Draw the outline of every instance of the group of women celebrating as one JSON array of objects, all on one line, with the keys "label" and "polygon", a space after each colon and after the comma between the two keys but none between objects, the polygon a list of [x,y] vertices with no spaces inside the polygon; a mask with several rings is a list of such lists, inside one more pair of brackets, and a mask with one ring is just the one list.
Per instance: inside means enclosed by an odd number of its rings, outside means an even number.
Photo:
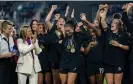
[{"label": "group of women celebrating", "polygon": [[[59,13],[55,14],[54,22],[51,22],[51,18],[53,14],[57,8],[57,5],[52,5],[51,9],[45,19],[45,24],[41,23],[36,20],[32,20],[30,25],[23,25],[20,29],[20,36],[17,41],[19,53],[16,70],[18,74],[18,84],[26,84],[27,77],[29,80],[29,84],[44,84],[42,83],[51,84],[77,84],[76,83],[85,84],[83,83],[77,82],[77,78],[81,76],[84,72],[89,83],[90,84],[103,84],[104,77],[106,78],[107,84],[122,84],[123,74],[125,67],[125,58],[130,54],[128,54],[132,47],[131,48],[132,41],[130,37],[132,36],[127,33],[127,30],[130,30],[129,24],[131,25],[129,21],[128,14],[132,7],[133,7],[133,3],[129,3],[122,6],[124,16],[117,13],[112,16],[112,20],[111,24],[106,23],[106,18],[109,6],[110,5],[104,4],[100,5],[93,23],[86,19],[86,13],[81,13],[80,16],[81,22],[77,22],[76,18],[74,16],[74,9],[69,17],[70,10],[69,12],[69,6],[67,6],[65,15],[62,18]],[[131,69],[131,73],[132,73],[132,59],[130,62]],[[132,78],[133,74],[131,74]],[[84,70],[83,68],[84,65]]]}]

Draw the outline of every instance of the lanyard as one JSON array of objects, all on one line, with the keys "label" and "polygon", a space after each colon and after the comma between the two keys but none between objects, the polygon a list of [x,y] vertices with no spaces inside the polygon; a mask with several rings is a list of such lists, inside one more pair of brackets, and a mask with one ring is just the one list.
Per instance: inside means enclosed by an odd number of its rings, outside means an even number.
[{"label": "lanyard", "polygon": [[[29,38],[26,40],[29,46],[31,43],[30,39]],[[33,49],[31,52],[33,59],[34,59]]]},{"label": "lanyard", "polygon": [[[2,38],[7,42],[8,46],[9,53],[10,52],[11,52],[9,40],[9,37],[8,40],[6,38]],[[11,56],[10,58],[11,62],[13,62],[13,58]]]},{"label": "lanyard", "polygon": [[7,42],[8,46],[9,53],[11,50],[10,48],[9,37],[7,41],[6,38],[2,38]]}]

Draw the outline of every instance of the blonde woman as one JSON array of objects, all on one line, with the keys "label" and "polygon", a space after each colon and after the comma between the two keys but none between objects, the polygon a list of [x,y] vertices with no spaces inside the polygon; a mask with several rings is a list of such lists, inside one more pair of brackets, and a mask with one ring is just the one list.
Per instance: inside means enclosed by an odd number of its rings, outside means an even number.
[{"label": "blonde woman", "polygon": [[31,30],[30,26],[24,25],[26,26],[22,26],[20,30],[20,37],[17,41],[18,45],[18,49],[20,53],[19,56],[17,64],[16,72],[18,72],[18,84],[26,84],[26,81],[28,77],[29,79],[29,84],[37,84],[38,82],[38,72],[42,71],[41,70],[40,64],[38,59],[37,54],[38,54],[42,51],[41,50],[38,45],[38,42],[35,36],[33,36]]}]

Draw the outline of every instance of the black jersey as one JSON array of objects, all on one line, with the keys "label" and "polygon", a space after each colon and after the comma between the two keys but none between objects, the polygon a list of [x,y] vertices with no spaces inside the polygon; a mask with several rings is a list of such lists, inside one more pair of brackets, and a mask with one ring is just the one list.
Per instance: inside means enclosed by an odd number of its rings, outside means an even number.
[{"label": "black jersey", "polygon": [[108,30],[106,32],[106,47],[104,55],[104,63],[106,63],[112,65],[119,66],[123,66],[124,64],[125,59],[124,61],[125,51],[126,53],[126,51],[118,47],[113,46],[109,43],[111,43],[111,40],[115,40],[121,44],[124,45],[128,45],[128,40],[126,34],[124,32],[112,33],[107,27]]},{"label": "black jersey", "polygon": [[81,44],[82,42],[81,41],[89,40],[90,38],[90,34],[89,36],[88,32],[83,32],[85,33],[75,33],[73,37],[72,44],[73,42],[74,46],[75,51],[73,52],[71,52],[71,50],[68,46],[70,37],[65,37],[63,40],[63,45],[64,49],[63,54],[61,58],[60,67],[63,68],[76,68],[80,67],[80,62],[81,58],[80,53]]},{"label": "black jersey", "polygon": [[[102,37],[100,36],[98,37],[96,37],[97,44],[93,47],[92,47],[88,53],[88,62],[101,63],[102,62],[104,49],[103,43],[104,41]],[[92,38],[89,42],[93,41]],[[89,43],[88,42],[88,44],[89,44]],[[87,44],[87,46],[88,46],[88,45]]]}]

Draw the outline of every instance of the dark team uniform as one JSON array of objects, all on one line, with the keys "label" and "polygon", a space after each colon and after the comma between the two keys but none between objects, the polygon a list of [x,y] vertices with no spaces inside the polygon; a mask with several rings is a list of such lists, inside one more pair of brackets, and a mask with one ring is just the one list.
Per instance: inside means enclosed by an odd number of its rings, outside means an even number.
[{"label": "dark team uniform", "polygon": [[59,53],[56,48],[55,46],[57,41],[58,43],[59,39],[59,38],[53,28],[50,33],[49,32],[47,36],[45,35],[44,37],[44,35],[39,37],[39,41],[41,42],[49,45],[48,50],[49,54],[48,55],[48,62],[50,63],[47,63],[51,65],[49,66],[54,69],[58,68],[58,64],[56,64],[59,60],[58,59]]},{"label": "dark team uniform", "polygon": [[[42,51],[38,56],[42,70],[42,73],[45,74],[45,72],[50,72],[50,65],[48,61],[49,49],[48,43],[45,43],[43,40],[43,42],[39,40],[39,45],[42,50]],[[46,35],[47,37],[47,34],[41,34],[37,36],[39,37],[38,38],[40,37],[44,37],[44,39]]]},{"label": "dark team uniform", "polygon": [[[62,43],[58,43],[60,42],[58,41],[62,39],[58,39],[57,41],[50,44],[49,47],[50,47],[49,50],[50,48],[49,58],[48,58],[51,65],[51,68],[54,69],[59,69],[59,64],[61,57],[63,48],[62,50]],[[49,33],[50,34],[55,34],[55,31],[57,31],[57,24],[56,26],[57,21],[56,19],[52,28]],[[53,38],[57,39],[56,38],[55,35]],[[62,35],[62,37],[63,37],[63,36]]]},{"label": "dark team uniform", "polygon": [[[88,55],[87,60],[87,71],[88,77],[89,77],[95,74],[102,74],[104,72],[103,63],[103,58],[104,46],[104,42],[103,33],[101,36],[97,36],[95,40],[97,41],[97,44],[93,47],[92,47],[88,53],[87,57]],[[88,42],[84,42],[84,44],[83,44],[85,48],[89,46],[87,45],[92,41],[94,40],[92,39],[91,38]]]},{"label": "dark team uniform", "polygon": [[[128,54],[127,52],[127,59],[126,57],[127,60],[125,68],[126,69],[123,75],[124,75],[123,77],[124,81],[123,79],[123,84],[127,84],[128,83],[133,84],[133,78],[132,80],[133,76],[133,35],[132,37],[133,33],[133,27],[132,29],[133,25],[133,22],[132,24],[129,20],[126,12],[123,12],[122,19],[123,22],[126,27],[127,32],[131,34],[129,37],[131,44],[131,48],[129,52]],[[131,79],[132,83],[131,83],[129,79]],[[129,55],[129,56],[128,57],[128,55]],[[128,79],[128,80],[127,81],[127,79]]]},{"label": "dark team uniform", "polygon": [[[90,38],[90,34],[89,36],[88,32],[84,31],[84,33],[76,33],[71,37],[66,37],[63,39],[63,43],[64,49],[63,54],[61,58],[60,65],[60,73],[67,74],[69,72],[78,73],[79,71],[80,63],[81,59],[82,59],[80,55],[81,41],[88,40]],[[70,38],[72,41],[72,43],[74,46],[75,51],[73,52],[70,51],[72,50],[68,48],[69,42],[70,44]]]},{"label": "dark team uniform", "polygon": [[121,44],[124,45],[129,45],[128,41],[127,36],[124,32],[113,33],[108,29],[110,28],[107,28],[106,35],[106,47],[104,57],[104,65],[105,73],[122,73],[124,69],[125,55],[126,51],[118,47],[115,47],[111,45],[111,40],[115,40]]}]

